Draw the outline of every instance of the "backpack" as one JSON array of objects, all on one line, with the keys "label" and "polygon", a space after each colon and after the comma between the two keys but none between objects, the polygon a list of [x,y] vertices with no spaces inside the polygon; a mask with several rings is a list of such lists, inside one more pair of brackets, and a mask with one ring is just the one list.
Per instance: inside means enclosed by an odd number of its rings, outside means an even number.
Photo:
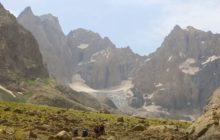
[{"label": "backpack", "polygon": [[82,137],[87,137],[88,135],[88,129],[84,128],[82,132]]}]

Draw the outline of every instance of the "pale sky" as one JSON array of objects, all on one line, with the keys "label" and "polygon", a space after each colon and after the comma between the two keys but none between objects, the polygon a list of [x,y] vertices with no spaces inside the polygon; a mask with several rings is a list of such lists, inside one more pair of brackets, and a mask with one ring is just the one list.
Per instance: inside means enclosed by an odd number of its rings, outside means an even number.
[{"label": "pale sky", "polygon": [[108,36],[117,47],[121,47],[130,46],[134,52],[141,54],[141,55],[148,54],[156,50],[160,46],[164,39],[169,33],[175,25],[179,25],[183,28],[189,25],[202,30],[206,31],[210,30],[215,33],[220,33],[220,0],[61,0],[0,0],[4,7],[17,16],[25,7],[30,6],[35,14],[36,15],[40,15],[50,13],[55,16],[58,17],[65,34],[68,34],[72,30],[79,28],[85,28],[97,32],[102,36]]}]

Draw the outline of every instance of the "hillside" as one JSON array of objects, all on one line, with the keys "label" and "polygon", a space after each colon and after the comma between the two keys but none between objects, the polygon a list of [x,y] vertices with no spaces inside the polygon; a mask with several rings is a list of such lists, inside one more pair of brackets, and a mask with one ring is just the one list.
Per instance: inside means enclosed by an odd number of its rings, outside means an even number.
[{"label": "hillside", "polygon": [[199,140],[216,140],[220,139],[220,128],[219,124],[220,118],[220,108],[219,110],[220,104],[220,86],[213,94],[210,98],[208,103],[206,107],[205,106],[203,115],[198,118],[188,129],[189,134],[190,134],[192,139]]},{"label": "hillside", "polygon": [[[70,109],[63,109],[45,106],[39,106],[28,104],[24,104],[4,102],[0,102],[0,139],[5,139],[27,140],[35,138],[45,140],[60,140],[83,139],[79,137],[72,137],[71,128],[79,128],[80,135],[82,128],[89,128],[89,137],[86,139],[95,139],[92,137],[93,133],[93,127],[98,123],[104,123],[105,127],[106,133],[105,135],[101,136],[103,140],[108,139],[114,140],[118,139],[123,140],[139,140],[148,138],[155,139],[178,139],[186,137],[185,130],[190,124],[189,122],[179,121],[175,121],[160,119],[146,119],[124,116],[91,112],[86,112],[78,111]],[[66,131],[65,136],[60,134],[62,138],[57,138],[56,134],[62,131]]]},{"label": "hillside", "polygon": [[15,17],[6,10],[4,8],[0,3],[0,35],[1,33],[0,40],[0,85],[5,86],[18,86],[21,81],[25,79],[27,79],[46,78],[48,75],[46,70],[43,64],[42,59],[41,53],[40,53],[37,42],[30,32],[25,29],[17,22]]}]

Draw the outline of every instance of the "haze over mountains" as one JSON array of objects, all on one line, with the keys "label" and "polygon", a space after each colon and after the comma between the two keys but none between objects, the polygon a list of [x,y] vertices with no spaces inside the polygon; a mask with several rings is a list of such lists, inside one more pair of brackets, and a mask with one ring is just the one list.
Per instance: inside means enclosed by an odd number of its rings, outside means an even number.
[{"label": "haze over mountains", "polygon": [[[72,107],[88,110],[90,106],[94,110],[105,107],[112,111],[131,115],[146,116],[154,116],[187,119],[193,119],[199,116],[203,108],[206,104],[208,99],[220,85],[220,35],[209,32],[204,32],[189,26],[185,30],[177,25],[173,29],[165,39],[160,48],[155,52],[147,56],[141,56],[132,52],[129,47],[119,48],[107,37],[101,37],[99,34],[89,30],[80,28],[72,31],[67,35],[64,34],[57,18],[50,14],[39,16],[34,15],[30,7],[27,7],[17,18],[18,24],[12,15],[2,15],[6,12],[1,12],[1,24],[6,26],[1,26],[2,33],[6,28],[17,32],[12,36],[2,36],[1,50],[5,53],[0,54],[2,68],[6,67],[11,71],[17,75],[21,74],[23,79],[26,75],[32,79],[43,77],[47,77],[47,73],[44,67],[48,70],[49,75],[54,78],[63,87],[56,88],[55,94],[51,97],[51,92],[46,94],[34,95],[29,101],[33,103],[45,104],[49,101],[53,106]],[[4,44],[10,46],[11,42],[6,39],[15,40],[18,35],[16,44],[25,47],[15,51],[7,50]],[[0,77],[0,84],[12,90],[4,77],[10,78],[11,74],[7,73],[2,70]],[[27,31],[23,29],[23,27],[30,31],[35,38]],[[12,62],[16,57],[19,62]],[[4,11],[3,6],[0,10]],[[8,81],[15,79],[13,77]],[[59,101],[59,105],[55,104]],[[8,17],[12,18],[9,21]]]},{"label": "haze over mountains", "polygon": [[[104,98],[110,99],[117,107],[129,110],[133,107],[132,112],[136,112],[139,115],[147,115],[153,113],[154,115],[161,114],[170,116],[183,116],[191,118],[198,115],[206,103],[207,99],[219,85],[220,80],[218,74],[220,53],[218,47],[220,43],[219,35],[201,31],[191,27],[187,27],[187,29],[182,29],[178,26],[175,26],[171,33],[167,36],[159,49],[148,56],[140,56],[132,52],[129,47],[125,48],[118,48],[106,37],[102,38],[99,34],[85,29],[79,29],[72,31],[65,37],[59,23],[58,19],[50,14],[36,17],[28,6],[18,17],[18,22],[31,31],[38,41],[43,58],[51,76],[55,77],[60,84],[69,85],[75,90],[83,92],[93,92],[94,97],[98,93],[104,94]],[[117,94],[111,89],[130,81],[130,85],[125,85],[130,87],[129,93],[122,90]],[[123,105],[118,105],[118,100],[123,101]],[[125,94],[124,98],[119,94]]]}]

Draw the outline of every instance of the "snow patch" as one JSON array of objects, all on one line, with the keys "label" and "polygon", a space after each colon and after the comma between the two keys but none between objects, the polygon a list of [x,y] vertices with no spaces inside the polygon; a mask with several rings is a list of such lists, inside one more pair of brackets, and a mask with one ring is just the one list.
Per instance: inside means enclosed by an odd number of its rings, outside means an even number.
[{"label": "snow patch", "polygon": [[172,60],[173,56],[171,56],[168,58],[168,62],[170,62]]},{"label": "snow patch", "polygon": [[158,90],[162,91],[165,91],[167,89],[164,88],[162,88]]},{"label": "snow patch", "polygon": [[169,115],[169,112],[165,111],[162,107],[158,105],[153,104],[148,106],[143,106],[143,110],[144,109],[148,112],[154,112],[152,113],[158,112],[156,113],[161,113]]},{"label": "snow patch", "polygon": [[102,56],[108,59],[110,56],[111,52],[110,48],[107,48],[107,49],[94,53],[91,57],[91,59],[94,59],[94,57],[97,57],[101,55]]},{"label": "snow patch", "polygon": [[149,58],[144,61],[147,62],[148,62],[152,59],[150,58]]},{"label": "snow patch", "polygon": [[207,60],[202,63],[202,65],[205,65],[216,60],[220,59],[220,56],[212,55],[214,56],[210,56]]},{"label": "snow patch", "polygon": [[152,99],[154,97],[154,93],[150,93],[152,94],[145,94],[144,97],[145,100],[150,99]]},{"label": "snow patch", "polygon": [[201,41],[201,44],[205,44],[205,41]]},{"label": "snow patch", "polygon": [[93,63],[97,61],[93,58],[91,59],[90,59],[89,63]]},{"label": "snow patch", "polygon": [[195,66],[193,66],[191,65],[196,63],[196,60],[192,58],[188,58],[186,61],[179,65],[179,68],[183,73],[191,75],[194,75],[200,71],[200,68]]},{"label": "snow patch", "polygon": [[78,46],[76,46],[80,49],[85,49],[89,47],[89,44],[81,44]]},{"label": "snow patch", "polygon": [[166,72],[169,72],[171,70],[168,68],[167,67]]},{"label": "snow patch", "polygon": [[16,97],[13,92],[7,89],[1,85],[0,84],[0,89],[9,94],[15,98],[16,98]]},{"label": "snow patch", "polygon": [[159,84],[154,83],[154,86],[158,88],[158,87],[162,87],[164,85],[161,83],[157,83]]}]

